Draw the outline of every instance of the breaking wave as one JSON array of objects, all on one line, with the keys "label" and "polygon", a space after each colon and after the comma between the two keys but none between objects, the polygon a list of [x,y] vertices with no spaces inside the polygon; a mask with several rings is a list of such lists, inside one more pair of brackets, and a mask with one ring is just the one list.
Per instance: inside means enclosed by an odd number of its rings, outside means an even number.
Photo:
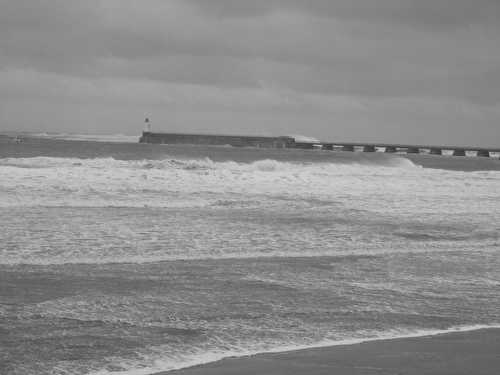
[{"label": "breaking wave", "polygon": [[[31,158],[0,158],[0,207],[52,206],[97,207],[185,207],[216,206],[221,202],[225,205],[244,202],[252,202],[265,205],[267,199],[279,199],[291,202],[321,202],[328,204],[351,199],[350,205],[359,210],[375,210],[384,200],[394,205],[396,198],[411,208],[427,203],[426,199],[414,200],[415,194],[433,199],[438,195],[449,197],[449,201],[440,199],[438,203],[451,212],[462,212],[464,203],[470,203],[469,196],[480,195],[484,201],[496,197],[495,182],[500,182],[500,172],[465,172],[424,169],[403,158],[380,159],[377,164],[366,164],[361,160],[347,163],[315,162],[287,162],[269,159],[243,163],[232,161],[214,161],[208,158],[193,159],[166,158],[159,160],[118,160],[110,157],[89,159],[73,158],[35,157]],[[434,210],[434,206],[427,204],[425,210]]]},{"label": "breaking wave", "polygon": [[39,156],[40,157],[22,158],[6,158],[0,159],[0,167],[39,168],[71,167],[78,166],[85,166],[98,168],[102,167],[111,168],[136,168],[141,167],[145,168],[166,169],[176,168],[181,169],[221,169],[247,171],[255,170],[266,171],[274,171],[304,168],[316,168],[321,170],[334,169],[338,170],[350,167],[360,167],[419,168],[410,159],[396,157],[392,158],[374,160],[362,158],[356,159],[340,160],[337,162],[287,162],[270,159],[263,159],[247,163],[243,163],[232,161],[214,161],[207,157],[199,159],[182,159],[166,157],[160,160],[121,160],[110,157],[104,158],[63,158]]},{"label": "breaking wave", "polygon": [[81,159],[77,158],[35,157],[31,158],[0,158],[0,207],[31,206],[63,206],[96,207],[108,206],[133,207],[149,206],[158,207],[177,207],[186,203],[184,198],[190,195],[188,206],[212,205],[222,198],[227,202],[228,195],[269,196],[287,198],[322,199],[333,184],[341,184],[348,179],[358,179],[362,176],[392,176],[410,173],[419,173],[414,164],[406,159],[391,160],[389,164],[377,166],[360,164],[324,163],[302,163],[286,162],[268,159],[245,163],[230,161],[214,161],[208,158],[200,159],[185,159],[167,158],[160,160],[119,160],[112,158]]},{"label": "breaking wave", "polygon": [[[8,210],[10,219],[0,223],[11,237],[4,238],[7,264],[124,263],[142,263],[186,259],[230,259],[234,258],[322,256],[358,254],[379,254],[397,252],[453,251],[498,248],[497,224],[500,219],[500,202],[498,198],[499,172],[466,172],[435,170],[416,167],[407,159],[397,159],[398,166],[335,163],[285,162],[269,159],[245,163],[205,159],[118,160],[111,158],[92,159],[37,157],[0,159],[0,210]],[[46,216],[61,229],[55,233],[47,232],[39,219]],[[34,230],[25,235],[19,232],[28,222]],[[49,249],[56,244],[66,251],[55,255]],[[235,238],[225,235],[229,227],[242,235]],[[82,237],[94,245],[81,248]],[[105,225],[98,224],[104,215],[109,215]],[[267,228],[278,228],[274,233]]]}]

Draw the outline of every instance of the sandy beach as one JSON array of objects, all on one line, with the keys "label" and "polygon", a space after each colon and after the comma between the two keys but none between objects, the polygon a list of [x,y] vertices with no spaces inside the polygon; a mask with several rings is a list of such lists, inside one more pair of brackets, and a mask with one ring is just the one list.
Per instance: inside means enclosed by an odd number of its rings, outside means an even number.
[{"label": "sandy beach", "polygon": [[451,333],[432,336],[366,342],[358,344],[337,346],[273,354],[264,354],[247,357],[225,359],[217,362],[176,371],[165,372],[157,375],[194,375],[259,374],[263,375],[278,374],[296,374],[321,375],[326,374],[349,375],[395,374],[416,375],[430,374],[437,375],[492,375],[500,373],[500,329],[481,329],[475,331]]}]

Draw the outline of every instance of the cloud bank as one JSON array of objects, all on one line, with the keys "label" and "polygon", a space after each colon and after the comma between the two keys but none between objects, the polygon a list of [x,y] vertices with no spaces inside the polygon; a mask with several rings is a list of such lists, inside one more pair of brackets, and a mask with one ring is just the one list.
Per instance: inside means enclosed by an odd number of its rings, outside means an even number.
[{"label": "cloud bank", "polygon": [[0,0],[0,129],[113,133],[139,133],[143,116],[152,116],[156,130],[195,131],[258,134],[305,134],[322,139],[498,145],[500,140],[500,3],[496,0],[287,0],[88,0],[84,1],[64,0]]}]

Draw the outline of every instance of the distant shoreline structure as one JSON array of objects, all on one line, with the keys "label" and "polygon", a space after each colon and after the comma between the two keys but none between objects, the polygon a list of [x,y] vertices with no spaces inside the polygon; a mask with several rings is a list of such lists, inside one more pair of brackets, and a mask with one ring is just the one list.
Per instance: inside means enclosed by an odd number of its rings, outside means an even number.
[{"label": "distant shoreline structure", "polygon": [[294,148],[295,142],[295,138],[287,136],[280,136],[276,137],[266,136],[254,136],[232,135],[200,134],[178,133],[160,133],[148,131],[144,131],[139,139],[139,143],[165,144],[181,144],[204,145],[220,145],[218,146],[229,145],[235,147],[279,148]]},{"label": "distant shoreline structure", "polygon": [[204,145],[242,147],[271,148],[284,149],[282,148],[340,151],[382,152],[390,153],[420,154],[489,157],[493,157],[492,153],[500,154],[500,148],[467,147],[456,146],[417,145],[380,143],[324,142],[320,141],[314,142],[309,142],[297,141],[293,136],[276,136],[278,137],[264,136],[222,135],[179,133],[166,133],[147,131],[143,131],[142,135],[139,140],[140,143],[159,144],[169,144]]}]

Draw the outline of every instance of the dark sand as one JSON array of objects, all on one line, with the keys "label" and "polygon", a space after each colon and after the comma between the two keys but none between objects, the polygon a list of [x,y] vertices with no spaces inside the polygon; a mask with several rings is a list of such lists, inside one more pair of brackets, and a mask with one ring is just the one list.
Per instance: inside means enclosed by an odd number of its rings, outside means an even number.
[{"label": "dark sand", "polygon": [[375,341],[358,344],[337,346],[274,354],[262,354],[249,357],[231,358],[208,364],[161,374],[176,375],[223,375],[232,374],[251,375],[265,374],[296,375],[300,374],[315,375],[331,374],[344,375],[358,374],[399,375],[405,374],[420,375],[428,374],[451,375],[500,375],[500,329],[482,329],[476,331],[452,333],[433,336]]}]

